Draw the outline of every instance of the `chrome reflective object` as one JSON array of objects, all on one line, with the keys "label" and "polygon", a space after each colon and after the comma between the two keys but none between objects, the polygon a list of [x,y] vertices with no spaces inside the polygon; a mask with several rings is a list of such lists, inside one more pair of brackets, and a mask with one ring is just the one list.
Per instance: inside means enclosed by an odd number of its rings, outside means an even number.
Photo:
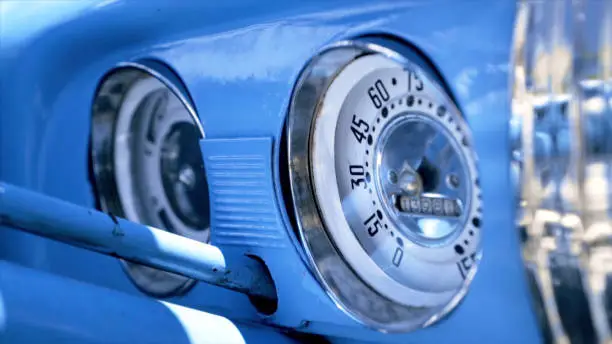
[{"label": "chrome reflective object", "polygon": [[[100,208],[106,212],[137,222],[163,229],[202,242],[209,242],[210,213],[208,199],[208,189],[199,144],[204,133],[198,118],[185,95],[163,74],[145,64],[135,63],[123,63],[103,77],[95,96],[92,117],[91,157],[93,174]],[[125,261],[126,271],[137,286],[144,291],[158,297],[168,296],[183,292],[193,285],[194,280]]]},{"label": "chrome reflective object", "polygon": [[[462,210],[461,204],[465,204],[469,209],[474,186],[473,179],[462,151],[461,144],[451,133],[458,128],[447,121],[440,122],[413,110],[402,115],[387,124],[380,135],[375,150],[375,162],[374,177],[383,207],[392,220],[410,239],[423,245],[440,245],[455,234],[459,234],[467,219],[468,213]],[[396,183],[392,178],[384,178],[389,175],[398,175]],[[444,181],[452,178],[455,184],[449,185]]]},{"label": "chrome reflective object", "polygon": [[612,342],[612,224],[611,220],[612,200],[612,1],[584,1],[552,0],[521,2],[518,7],[515,29],[513,65],[512,112],[510,127],[512,146],[512,173],[517,190],[517,222],[522,240],[523,257],[531,281],[535,307],[538,312],[546,341],[558,343]]},{"label": "chrome reflective object", "polygon": [[469,128],[442,84],[419,55],[397,43],[393,49],[374,39],[366,39],[342,42],[326,48],[310,62],[302,74],[294,91],[287,122],[288,164],[298,235],[313,270],[322,286],[338,306],[356,320],[378,330],[388,332],[408,331],[434,323],[454,308],[466,293],[480,259],[480,223],[482,215],[475,155],[472,148]]},{"label": "chrome reflective object", "polygon": [[[290,1],[256,2],[243,0],[214,2],[131,1],[127,0],[45,1],[0,0],[0,184],[20,187],[21,203],[5,198],[9,206],[0,208],[0,343],[191,343],[215,342],[280,343],[311,342],[356,343],[537,343],[537,336],[523,285],[522,266],[512,223],[507,172],[507,115],[507,72],[515,2],[510,1]],[[432,63],[416,62],[447,91],[471,127],[483,174],[479,174],[485,207],[486,234],[481,242],[486,253],[468,295],[448,318],[427,329],[389,336],[362,325],[337,307],[318,280],[296,232],[293,208],[284,203],[291,195],[287,169],[285,126],[296,80],[325,45],[375,34],[381,43],[398,42],[392,51],[415,63],[417,54]],[[113,182],[104,187],[89,170],[92,102],[101,78],[122,61],[156,62],[175,72],[158,79],[180,89],[187,107],[196,110],[207,135],[200,142],[209,190],[211,244],[220,250],[167,231],[162,232],[116,217],[122,231],[115,230],[115,223],[98,203],[101,191],[113,197]],[[391,198],[379,207],[386,220],[396,215],[399,230],[430,246],[453,237],[456,230],[412,226],[404,219],[435,211],[429,204],[440,199],[439,194],[422,192],[432,179],[458,189],[466,185],[462,175],[445,168],[439,178],[422,178],[416,163],[381,176],[398,185],[400,192],[372,186],[372,197],[385,190]],[[194,172],[170,157],[183,155],[181,139],[195,132],[181,129],[168,136],[164,174],[152,167],[143,179],[117,181],[140,186],[154,176],[161,185],[144,191],[169,194],[164,208],[177,213],[178,220],[197,227],[203,218],[192,217],[193,203],[176,200],[194,185]],[[193,278],[222,277],[217,283],[201,283],[168,301],[184,307],[181,311],[137,290],[118,259],[132,260]],[[227,287],[250,278],[231,266],[246,254],[269,270],[278,291],[274,308]],[[444,196],[447,209],[430,218],[463,223],[468,197],[459,193],[457,198]],[[365,298],[345,293],[373,317],[382,312]],[[197,264],[202,258],[225,259],[225,273],[216,264]],[[412,123],[395,127],[387,136],[415,130]],[[394,146],[378,145],[383,156],[398,151]],[[153,112],[146,111],[134,124],[144,124]],[[122,125],[121,132],[127,135],[143,133]],[[134,193],[134,199],[146,205],[146,194]],[[470,251],[465,251],[461,263],[472,264]],[[452,147],[453,137],[444,134],[443,145]],[[74,240],[88,242],[85,248],[68,245]],[[349,180],[333,178],[336,186]],[[438,114],[426,108],[424,117]],[[384,126],[376,126],[376,134],[383,134]],[[206,319],[214,313],[226,319]],[[370,163],[370,177],[378,170]],[[434,168],[441,159],[429,159]],[[241,333],[231,330],[230,320]]]}]

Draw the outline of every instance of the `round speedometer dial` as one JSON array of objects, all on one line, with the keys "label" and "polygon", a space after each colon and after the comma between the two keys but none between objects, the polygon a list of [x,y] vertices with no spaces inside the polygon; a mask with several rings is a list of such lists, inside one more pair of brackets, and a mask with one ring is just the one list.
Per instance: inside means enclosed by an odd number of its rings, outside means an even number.
[{"label": "round speedometer dial", "polygon": [[354,318],[377,329],[389,331],[405,331],[431,323],[453,308],[465,293],[480,258],[479,235],[481,208],[475,155],[471,144],[470,129],[440,83],[416,54],[404,48],[392,50],[371,42],[346,42],[330,48],[314,59],[304,72],[295,91],[288,121],[288,148],[293,201],[301,240],[315,272],[331,297]]}]

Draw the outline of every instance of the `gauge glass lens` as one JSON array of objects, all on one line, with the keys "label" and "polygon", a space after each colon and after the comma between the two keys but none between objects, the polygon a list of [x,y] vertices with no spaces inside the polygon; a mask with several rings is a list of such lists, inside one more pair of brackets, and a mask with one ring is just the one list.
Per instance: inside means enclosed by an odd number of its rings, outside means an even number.
[{"label": "gauge glass lens", "polygon": [[[479,245],[478,234],[468,226],[468,221],[480,222],[476,197],[477,180],[474,157],[469,141],[467,126],[454,107],[441,103],[417,74],[378,54],[358,58],[341,71],[328,89],[325,103],[315,121],[312,140],[312,172],[316,196],[326,227],[346,259],[363,279],[388,297],[404,304],[422,303],[433,303],[441,295],[450,299],[462,285],[469,269],[476,262]],[[434,298],[421,292],[436,292]]]}]

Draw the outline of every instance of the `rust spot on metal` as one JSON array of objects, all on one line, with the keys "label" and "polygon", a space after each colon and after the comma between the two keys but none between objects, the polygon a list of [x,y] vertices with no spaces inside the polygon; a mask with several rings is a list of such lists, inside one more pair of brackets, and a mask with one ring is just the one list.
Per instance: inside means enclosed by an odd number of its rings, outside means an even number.
[{"label": "rust spot on metal", "polygon": [[115,225],[113,229],[112,234],[117,237],[121,237],[125,236],[125,232],[123,232],[119,225]]},{"label": "rust spot on metal", "polygon": [[297,328],[301,329],[305,329],[309,327],[311,323],[309,320],[303,320]]},{"label": "rust spot on metal", "polygon": [[115,215],[111,214],[113,213],[108,213],[109,216],[115,225],[112,232],[113,236],[120,237],[126,236],[125,235],[125,233],[121,228],[119,224],[118,220]]}]

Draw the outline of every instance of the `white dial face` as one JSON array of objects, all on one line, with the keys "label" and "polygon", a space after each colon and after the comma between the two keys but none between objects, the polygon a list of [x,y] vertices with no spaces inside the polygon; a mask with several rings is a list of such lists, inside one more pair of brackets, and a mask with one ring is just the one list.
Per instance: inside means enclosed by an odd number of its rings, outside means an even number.
[{"label": "white dial face", "polygon": [[316,201],[326,230],[344,259],[366,284],[390,300],[408,306],[439,306],[449,302],[463,286],[470,270],[479,260],[479,231],[481,216],[477,172],[469,135],[469,129],[452,103],[441,92],[441,87],[428,79],[381,55],[373,54],[357,58],[344,67],[333,80],[324,95],[319,112],[315,116],[310,139],[311,174]]}]

